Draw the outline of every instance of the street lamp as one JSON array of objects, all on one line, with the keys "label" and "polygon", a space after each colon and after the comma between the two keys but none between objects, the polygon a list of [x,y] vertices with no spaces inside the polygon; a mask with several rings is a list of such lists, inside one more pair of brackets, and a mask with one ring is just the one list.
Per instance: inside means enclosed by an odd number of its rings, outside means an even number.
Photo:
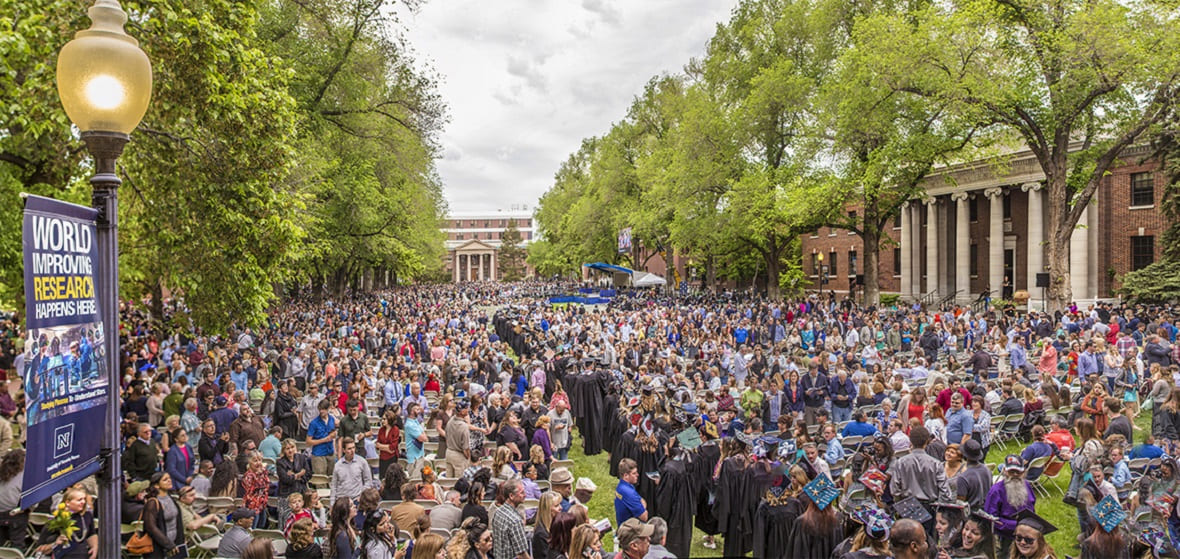
[{"label": "street lamp", "polygon": [[65,113],[78,128],[95,162],[95,173],[91,180],[93,206],[98,210],[96,240],[99,254],[98,275],[98,298],[104,334],[105,361],[109,383],[108,404],[100,451],[99,494],[97,516],[99,520],[99,557],[120,557],[121,466],[119,452],[119,394],[120,378],[118,316],[119,312],[118,285],[117,190],[121,182],[116,173],[116,160],[147,110],[152,88],[152,71],[150,61],[135,39],[123,32],[127,17],[117,0],[97,0],[87,12],[92,23],[89,29],[77,32],[74,39],[65,45],[59,53],[56,75],[58,91]]},{"label": "street lamp", "polygon": [[821,296],[822,294],[823,285],[824,277],[824,265],[823,267],[824,253],[817,253],[816,255],[818,262],[818,269],[816,270],[817,276],[817,281],[818,291]]}]

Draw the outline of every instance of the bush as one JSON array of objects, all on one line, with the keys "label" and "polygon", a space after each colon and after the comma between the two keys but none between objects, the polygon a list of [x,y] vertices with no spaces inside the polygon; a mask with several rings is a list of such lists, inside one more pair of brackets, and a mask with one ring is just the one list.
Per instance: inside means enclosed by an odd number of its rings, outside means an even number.
[{"label": "bush", "polygon": [[880,307],[890,307],[895,306],[899,303],[901,298],[900,294],[888,293],[882,293],[879,295],[880,303]]},{"label": "bush", "polygon": [[1167,303],[1180,301],[1180,260],[1164,260],[1152,264],[1142,269],[1125,274],[1122,278],[1122,286],[1119,290],[1120,295],[1130,301],[1138,303]]}]

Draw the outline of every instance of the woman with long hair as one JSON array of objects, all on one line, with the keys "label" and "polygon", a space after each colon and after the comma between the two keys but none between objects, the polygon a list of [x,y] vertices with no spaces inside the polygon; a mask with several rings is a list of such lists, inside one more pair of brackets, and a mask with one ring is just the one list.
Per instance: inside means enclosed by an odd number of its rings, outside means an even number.
[{"label": "woman with long hair", "polygon": [[185,536],[180,505],[170,494],[173,488],[171,475],[164,472],[156,472],[150,479],[151,497],[146,500],[143,515],[144,530],[152,539],[153,551],[144,556],[151,559],[161,559],[174,556],[185,541]]},{"label": "woman with long hair", "polygon": [[379,466],[379,476],[384,476],[389,467],[398,463],[399,445],[401,434],[399,417],[391,410],[387,410],[383,416],[383,423],[377,434],[375,445],[378,452]]},{"label": "woman with long hair", "polygon": [[468,518],[476,518],[481,523],[485,525],[489,524],[489,519],[487,510],[482,503],[485,492],[485,486],[483,483],[476,481],[471,486],[468,492],[467,500],[462,510],[461,519],[465,521]]},{"label": "woman with long hair", "polygon": [[321,546],[315,542],[315,526],[312,518],[302,518],[294,523],[291,527],[287,538],[288,546],[284,558],[289,559],[323,559],[323,552]]},{"label": "woman with long hair", "polygon": [[599,533],[591,524],[582,524],[573,529],[571,539],[570,548],[566,555],[567,558],[581,559],[603,559],[601,542]]},{"label": "woman with long hair", "polygon": [[902,398],[898,404],[898,413],[908,433],[911,418],[917,418],[920,424],[925,421],[926,401],[926,390],[922,387],[916,387],[909,395]]},{"label": "woman with long hair", "polygon": [[[488,525],[477,523],[467,530],[466,539],[468,545],[468,549],[462,559],[489,559],[493,544],[493,535]],[[544,559],[535,553],[532,555],[537,559]]]},{"label": "woman with long hair", "polygon": [[828,559],[837,545],[844,539],[843,526],[836,514],[836,506],[829,506],[821,510],[810,498],[800,498],[800,504],[806,508],[792,527],[792,535],[790,539],[790,551],[783,556],[801,559]]},{"label": "woman with long hair", "polygon": [[397,528],[390,514],[380,510],[375,510],[364,515],[363,529],[361,536],[360,552],[359,557],[365,559],[392,559],[397,551],[395,535]]},{"label": "woman with long hair", "polygon": [[1081,411],[1085,413],[1087,418],[1093,422],[1095,428],[1099,433],[1104,432],[1108,426],[1108,420],[1105,410],[1105,398],[1107,397],[1105,385],[1099,380],[1093,384],[1088,394],[1083,398],[1080,406]]},{"label": "woman with long hair", "polygon": [[216,497],[232,497],[236,499],[238,491],[238,479],[239,475],[238,468],[232,460],[225,460],[216,466],[210,482],[209,496]]},{"label": "woman with long hair", "polygon": [[1011,559],[1057,559],[1056,553],[1044,538],[1046,534],[1056,530],[1053,526],[1034,514],[1019,520],[1014,532],[1014,541],[1011,554]]},{"label": "woman with long hair", "polygon": [[548,415],[543,415],[537,418],[535,426],[536,428],[531,442],[533,446],[540,446],[544,454],[545,461],[548,462],[552,456],[551,435],[550,437],[549,427],[551,420]]},{"label": "woman with long hair", "polygon": [[548,491],[541,495],[538,506],[534,531],[531,539],[533,556],[539,559],[548,557],[549,553],[550,526],[555,515],[561,511],[562,496],[554,491]]},{"label": "woman with long hair", "polygon": [[929,407],[928,417],[925,421],[924,425],[931,435],[933,440],[938,440],[946,444],[946,425],[945,414],[942,406],[937,403],[932,402]]},{"label": "woman with long hair", "polygon": [[366,488],[361,493],[357,501],[357,512],[354,519],[354,523],[358,531],[363,530],[365,520],[369,514],[378,510],[381,497],[379,492],[373,488]]},{"label": "woman with long hair", "polygon": [[242,559],[275,559],[275,553],[270,539],[263,537],[255,537],[246,547],[242,553]]},{"label": "woman with long hair", "polygon": [[6,495],[8,500],[0,500],[0,545],[21,548],[25,547],[29,514],[29,510],[21,510],[19,506],[19,498],[23,485],[23,472],[25,465],[26,451],[20,447],[6,453],[0,461],[0,495]]},{"label": "woman with long hair", "polygon": [[994,542],[992,531],[993,521],[973,513],[964,521],[957,545],[949,547],[944,547],[940,544],[937,559],[995,559]]},{"label": "woman with long hair", "polygon": [[333,505],[330,512],[330,530],[328,542],[329,546],[327,556],[331,559],[354,559],[358,558],[357,535],[353,523],[353,518],[357,512],[355,506],[348,497],[339,497]]},{"label": "woman with long hair", "polygon": [[492,470],[493,475],[496,479],[505,481],[517,478],[519,474],[513,462],[514,457],[512,450],[505,446],[497,447],[494,457]]},{"label": "woman with long hair", "polygon": [[549,527],[550,535],[547,544],[550,559],[559,557],[563,557],[568,553],[572,538],[572,533],[576,525],[576,518],[571,514],[567,512],[558,512],[552,520]]},{"label": "woman with long hair", "polygon": [[386,469],[382,479],[381,496],[382,500],[390,500],[397,501],[401,500],[401,488],[409,481],[408,477],[399,462],[395,461]]},{"label": "woman with long hair", "polygon": [[488,419],[488,411],[482,394],[471,394],[468,422],[470,427],[469,442],[469,447],[471,451],[471,457],[473,462],[477,461],[485,455],[484,444],[487,436],[492,433]]},{"label": "woman with long hair", "polygon": [[408,559],[447,559],[444,547],[446,542],[439,534],[427,533],[414,541],[412,553],[408,555]]},{"label": "woman with long hair", "polygon": [[972,397],[971,402],[971,412],[973,420],[972,438],[979,442],[986,457],[986,455],[992,442],[991,414],[984,409],[985,402],[983,398]]},{"label": "woman with long hair", "polygon": [[536,469],[537,475],[537,479],[544,480],[548,480],[550,472],[549,461],[546,457],[544,451],[540,445],[533,444],[529,450],[529,461]]},{"label": "woman with long hair", "polygon": [[965,467],[962,452],[958,443],[948,444],[944,453],[944,470],[948,482],[963,471]]}]

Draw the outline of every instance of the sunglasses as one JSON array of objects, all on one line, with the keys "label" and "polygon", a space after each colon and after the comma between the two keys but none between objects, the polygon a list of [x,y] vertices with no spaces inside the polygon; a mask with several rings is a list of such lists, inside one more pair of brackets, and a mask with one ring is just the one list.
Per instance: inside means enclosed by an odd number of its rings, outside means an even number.
[{"label": "sunglasses", "polygon": [[1016,535],[1014,538],[1018,543],[1028,544],[1032,544],[1036,542],[1036,538],[1029,537]]}]

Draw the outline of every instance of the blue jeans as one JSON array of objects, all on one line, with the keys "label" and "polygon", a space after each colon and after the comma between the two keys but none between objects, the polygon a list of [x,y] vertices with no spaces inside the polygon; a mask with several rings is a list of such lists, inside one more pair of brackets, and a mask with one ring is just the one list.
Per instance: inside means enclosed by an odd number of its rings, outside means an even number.
[{"label": "blue jeans", "polygon": [[850,421],[852,408],[850,407],[844,407],[833,405],[831,410],[833,422],[838,423],[846,421]]},{"label": "blue jeans", "polygon": [[558,460],[567,460],[569,452],[569,447],[554,450],[554,458]]},{"label": "blue jeans", "polygon": [[263,507],[260,513],[258,513],[255,519],[254,523],[252,527],[255,529],[266,529],[268,521],[268,507]]}]

